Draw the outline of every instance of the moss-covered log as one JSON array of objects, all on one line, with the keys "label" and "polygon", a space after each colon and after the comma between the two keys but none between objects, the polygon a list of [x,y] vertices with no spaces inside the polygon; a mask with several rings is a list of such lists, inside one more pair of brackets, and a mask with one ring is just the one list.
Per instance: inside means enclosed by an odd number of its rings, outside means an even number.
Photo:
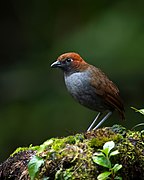
[{"label": "moss-covered log", "polygon": [[[32,178],[37,179],[47,180],[45,179],[53,180],[62,179],[67,180],[82,179],[91,180],[95,180],[100,173],[105,172],[106,168],[103,167],[94,163],[92,158],[94,153],[103,147],[104,143],[108,141],[114,141],[116,146],[114,147],[120,152],[110,160],[113,165],[117,164],[121,164],[122,168],[118,172],[118,176],[125,180],[130,180],[137,179],[141,180],[144,179],[144,136],[142,132],[134,131],[127,131],[122,126],[115,125],[111,128],[104,128],[93,131],[66,137],[60,138],[53,138],[45,142],[39,146],[31,146],[27,148],[19,148],[4,162],[0,166],[0,179],[7,180],[7,179],[24,180],[29,180],[30,178],[28,168],[28,164],[32,159],[37,158],[41,163],[37,168]],[[33,163],[34,166],[31,168],[35,168],[35,164]],[[110,176],[113,180],[115,178]]]}]

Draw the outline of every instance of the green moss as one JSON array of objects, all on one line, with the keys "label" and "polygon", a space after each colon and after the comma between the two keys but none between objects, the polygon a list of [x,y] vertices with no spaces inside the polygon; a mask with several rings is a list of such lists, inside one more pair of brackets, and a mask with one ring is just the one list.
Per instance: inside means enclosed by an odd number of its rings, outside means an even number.
[{"label": "green moss", "polygon": [[137,176],[136,175],[137,171],[138,173],[137,177],[138,176],[141,175],[141,177],[144,177],[144,155],[143,151],[144,147],[144,143],[141,138],[141,133],[137,131],[128,131],[126,135],[126,137],[122,143],[118,145],[118,148],[120,152],[119,161],[121,161],[123,165],[122,173],[124,173],[126,178],[129,178],[129,169],[131,169],[131,177]]},{"label": "green moss", "polygon": [[122,164],[123,167],[120,172],[120,176],[125,177],[125,179],[132,179],[137,172],[136,177],[140,177],[139,174],[144,175],[144,155],[143,151],[144,147],[143,135],[141,132],[129,131],[126,132],[126,130],[120,126],[116,126],[111,128],[105,128],[99,129],[95,131],[86,132],[85,134],[77,134],[73,136],[70,136],[62,138],[53,138],[48,140],[39,146],[30,147],[26,148],[18,148],[11,156],[15,155],[21,151],[33,150],[36,151],[36,155],[44,160],[44,165],[39,169],[38,179],[42,179],[45,177],[50,177],[50,179],[63,179],[67,180],[72,179],[72,180],[77,179],[89,179],[91,180],[96,179],[97,175],[104,171],[104,170],[93,162],[92,157],[94,153],[101,149],[105,142],[113,140],[116,144],[116,148],[120,153],[117,157],[112,157],[113,159],[112,162]]},{"label": "green moss", "polygon": [[28,147],[20,147],[16,149],[10,156],[12,157],[16,154],[22,151],[25,151],[29,149]]},{"label": "green moss", "polygon": [[97,131],[96,137],[92,138],[89,142],[89,145],[92,147],[96,147],[94,148],[98,147],[102,147],[105,142],[113,140],[113,141],[117,142],[124,137],[121,136],[123,135],[117,134],[113,132],[109,129],[110,130],[105,131],[102,129],[100,129],[98,133]]},{"label": "green moss", "polygon": [[38,149],[40,147],[38,146],[34,146],[30,145],[29,147],[20,147],[15,150],[10,156],[13,157],[14,155],[23,151],[33,150],[34,151]]},{"label": "green moss", "polygon": [[[64,138],[58,139],[59,138],[53,139],[53,143],[51,144],[51,148],[47,153],[47,158],[45,162],[45,166],[42,168],[42,172],[50,171],[47,169],[51,169],[54,165],[55,162],[59,164],[59,166],[58,170],[56,170],[53,178],[57,179],[61,178],[62,179],[73,179],[80,178],[80,174],[84,173],[85,171],[85,176],[90,177],[91,172],[92,168],[92,154],[91,147],[90,147],[86,144],[87,140],[88,139],[85,139],[83,135],[79,134],[78,134],[74,136],[69,136]],[[39,177],[40,179],[43,175],[41,172],[39,175]]]}]

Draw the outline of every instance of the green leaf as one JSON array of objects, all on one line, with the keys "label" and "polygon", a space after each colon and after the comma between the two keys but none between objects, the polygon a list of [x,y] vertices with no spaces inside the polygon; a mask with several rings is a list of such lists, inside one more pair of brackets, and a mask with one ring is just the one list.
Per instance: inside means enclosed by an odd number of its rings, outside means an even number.
[{"label": "green leaf", "polygon": [[110,160],[103,156],[93,156],[92,158],[95,163],[99,165],[107,168],[111,168],[111,162],[109,161]]},{"label": "green leaf", "polygon": [[134,109],[137,113],[138,112],[144,115],[144,109],[139,109],[139,110],[133,107],[130,108]]},{"label": "green leaf", "polygon": [[41,158],[37,156],[35,156],[29,161],[28,165],[28,169],[31,180],[35,180],[34,179],[36,176],[38,172],[41,165],[44,164],[44,160]]},{"label": "green leaf", "polygon": [[113,179],[118,180],[122,180],[122,177],[118,176],[117,176]]},{"label": "green leaf", "polygon": [[42,180],[47,180],[51,178],[49,177],[46,177],[42,178]]},{"label": "green leaf", "polygon": [[113,156],[117,155],[118,153],[119,155],[119,151],[117,150],[114,151],[110,153],[110,157]]},{"label": "green leaf", "polygon": [[132,130],[136,128],[137,127],[144,126],[144,123],[140,123],[138,124],[133,127],[132,126]]},{"label": "green leaf", "polygon": [[45,146],[48,146],[52,144],[53,142],[53,140],[51,139],[48,140],[43,143]]},{"label": "green leaf", "polygon": [[112,141],[108,141],[110,142],[106,142],[103,147],[103,151],[106,155],[107,157],[108,155],[112,148],[113,149],[115,145],[116,144]]},{"label": "green leaf", "polygon": [[97,156],[105,156],[104,153],[100,152],[96,152],[92,155]]},{"label": "green leaf", "polygon": [[104,180],[108,179],[108,178],[111,173],[112,172],[106,171],[98,175],[97,179],[100,180]]},{"label": "green leaf", "polygon": [[144,109],[140,109],[140,110],[137,111],[144,115]]},{"label": "green leaf", "polygon": [[109,148],[106,148],[100,151],[103,152],[103,153],[107,158],[109,154]]},{"label": "green leaf", "polygon": [[114,172],[114,174],[122,168],[122,165],[117,164],[116,163],[112,169]]},{"label": "green leaf", "polygon": [[37,151],[38,156],[40,153],[41,153],[45,150],[47,146],[51,145],[53,142],[53,140],[51,139],[46,141],[41,145],[40,145],[38,150]]}]

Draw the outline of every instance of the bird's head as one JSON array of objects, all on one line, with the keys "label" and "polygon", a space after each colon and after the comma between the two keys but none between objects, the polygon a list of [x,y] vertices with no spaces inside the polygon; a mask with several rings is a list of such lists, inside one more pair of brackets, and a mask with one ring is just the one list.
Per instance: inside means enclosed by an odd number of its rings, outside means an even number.
[{"label": "bird's head", "polygon": [[77,71],[76,72],[85,70],[87,68],[87,64],[82,58],[79,54],[72,52],[68,52],[70,53],[65,53],[59,56],[55,62],[51,64],[52,69],[53,68],[57,68],[57,67],[61,69],[65,72],[73,72]]}]

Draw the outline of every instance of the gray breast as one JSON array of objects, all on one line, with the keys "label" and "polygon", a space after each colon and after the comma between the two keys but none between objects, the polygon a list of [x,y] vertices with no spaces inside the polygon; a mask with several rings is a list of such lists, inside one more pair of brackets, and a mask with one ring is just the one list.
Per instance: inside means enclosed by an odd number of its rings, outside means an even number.
[{"label": "gray breast", "polygon": [[64,77],[65,79],[65,83],[67,88],[69,92],[74,98],[75,99],[81,104],[93,110],[102,111],[105,109],[102,105],[101,100],[102,102],[101,98],[98,97],[96,93],[96,90],[90,85],[91,77],[89,74],[90,73],[86,71],[84,72],[76,72],[69,75],[65,75]]},{"label": "gray breast", "polygon": [[89,84],[88,81],[89,83],[90,78],[88,77],[88,73],[86,72],[76,72],[74,73],[73,73],[69,75],[65,75],[65,83],[68,90],[73,96],[77,96],[77,94],[85,93]]}]

